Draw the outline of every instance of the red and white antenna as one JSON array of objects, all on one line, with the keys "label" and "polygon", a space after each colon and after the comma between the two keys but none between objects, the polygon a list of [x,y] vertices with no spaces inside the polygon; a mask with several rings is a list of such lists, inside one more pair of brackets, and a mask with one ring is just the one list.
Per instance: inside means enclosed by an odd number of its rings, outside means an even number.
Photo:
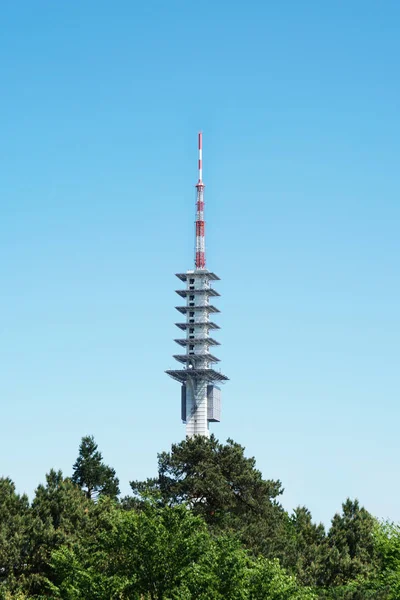
[{"label": "red and white antenna", "polygon": [[201,131],[198,135],[198,167],[199,175],[198,182],[196,185],[197,192],[196,205],[196,239],[195,262],[196,269],[205,269],[206,265],[205,248],[205,232],[204,209],[204,185],[202,179],[202,134]]}]

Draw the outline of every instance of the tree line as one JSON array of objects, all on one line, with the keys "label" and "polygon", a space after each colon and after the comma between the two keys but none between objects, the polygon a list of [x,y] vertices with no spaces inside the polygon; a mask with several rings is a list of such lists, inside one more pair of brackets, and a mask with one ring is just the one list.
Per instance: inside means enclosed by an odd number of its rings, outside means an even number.
[{"label": "tree line", "polygon": [[17,492],[11,478],[0,478],[0,600],[62,599],[69,600],[350,600],[394,600],[400,598],[400,528],[396,524],[378,521],[356,500],[346,499],[340,513],[334,515],[329,528],[314,522],[307,507],[299,507],[289,514],[279,502],[283,489],[280,481],[264,479],[252,458],[245,457],[244,447],[230,439],[223,445],[213,436],[187,439],[158,455],[158,476],[147,480],[130,482],[132,493],[126,497],[120,498],[119,482],[114,469],[106,465],[93,437],[82,438],[70,478],[53,469],[46,475],[46,482],[38,486],[32,501]]}]

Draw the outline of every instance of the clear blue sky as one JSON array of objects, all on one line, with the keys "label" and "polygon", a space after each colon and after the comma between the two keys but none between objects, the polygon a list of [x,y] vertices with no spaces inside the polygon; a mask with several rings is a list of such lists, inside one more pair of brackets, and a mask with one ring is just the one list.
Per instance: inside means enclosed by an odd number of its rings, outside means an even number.
[{"label": "clear blue sky", "polygon": [[81,436],[93,433],[107,462],[116,468],[124,494],[129,492],[129,480],[155,475],[157,453],[182,438],[179,385],[163,373],[174,364],[178,295],[175,273],[192,267],[197,130],[204,132],[208,267],[221,275],[221,368],[232,380],[223,388],[223,422],[212,429],[221,440],[230,437],[244,445],[266,477],[282,479],[285,489],[283,504],[289,509],[306,504],[316,519],[327,523],[347,496],[356,497],[375,515],[400,520],[399,494],[400,338],[400,204],[399,35],[400,6],[397,1],[351,0],[347,2],[295,1],[266,2],[100,1],[7,0],[0,8],[0,186],[1,208],[0,231],[0,324],[1,474],[13,477],[19,491],[31,493],[52,466],[70,474]]}]

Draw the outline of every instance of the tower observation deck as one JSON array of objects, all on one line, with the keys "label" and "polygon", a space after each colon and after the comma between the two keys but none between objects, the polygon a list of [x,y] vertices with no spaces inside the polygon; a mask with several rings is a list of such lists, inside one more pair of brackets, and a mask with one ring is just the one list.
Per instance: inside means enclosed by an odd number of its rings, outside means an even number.
[{"label": "tower observation deck", "polygon": [[219,422],[221,411],[221,393],[219,385],[229,379],[214,367],[220,360],[210,352],[210,347],[218,346],[219,342],[210,336],[210,332],[220,328],[213,320],[214,315],[220,312],[210,300],[220,295],[211,285],[219,280],[218,276],[206,269],[204,205],[204,185],[202,179],[202,133],[198,135],[199,165],[199,178],[196,187],[196,235],[195,268],[186,272],[177,274],[178,279],[185,284],[185,288],[175,292],[186,301],[184,305],[175,307],[185,318],[184,322],[175,323],[185,337],[174,340],[181,347],[180,353],[173,356],[181,364],[181,368],[165,371],[169,376],[181,383],[181,417],[186,426],[186,435],[190,437],[197,435],[209,436],[209,422]]}]

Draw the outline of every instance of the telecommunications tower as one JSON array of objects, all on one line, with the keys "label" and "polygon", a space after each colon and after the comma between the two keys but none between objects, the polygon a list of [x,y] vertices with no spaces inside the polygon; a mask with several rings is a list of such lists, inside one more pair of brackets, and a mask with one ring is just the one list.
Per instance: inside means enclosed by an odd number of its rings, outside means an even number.
[{"label": "telecommunications tower", "polygon": [[166,371],[166,373],[181,383],[181,417],[186,426],[186,436],[191,437],[197,435],[209,436],[209,422],[219,422],[221,410],[221,393],[217,383],[224,383],[228,378],[212,366],[220,360],[210,353],[210,348],[220,344],[210,334],[210,330],[215,330],[220,328],[210,319],[210,315],[221,312],[210,303],[210,298],[221,295],[212,288],[212,283],[220,278],[206,268],[204,205],[204,184],[202,178],[202,133],[198,134],[198,181],[196,185],[195,269],[175,275],[186,285],[184,289],[177,290],[177,294],[187,301],[184,305],[175,308],[186,317],[185,322],[176,324],[179,329],[186,333],[184,337],[174,341],[183,348],[183,354],[173,355],[175,359],[184,366],[180,369]]}]

